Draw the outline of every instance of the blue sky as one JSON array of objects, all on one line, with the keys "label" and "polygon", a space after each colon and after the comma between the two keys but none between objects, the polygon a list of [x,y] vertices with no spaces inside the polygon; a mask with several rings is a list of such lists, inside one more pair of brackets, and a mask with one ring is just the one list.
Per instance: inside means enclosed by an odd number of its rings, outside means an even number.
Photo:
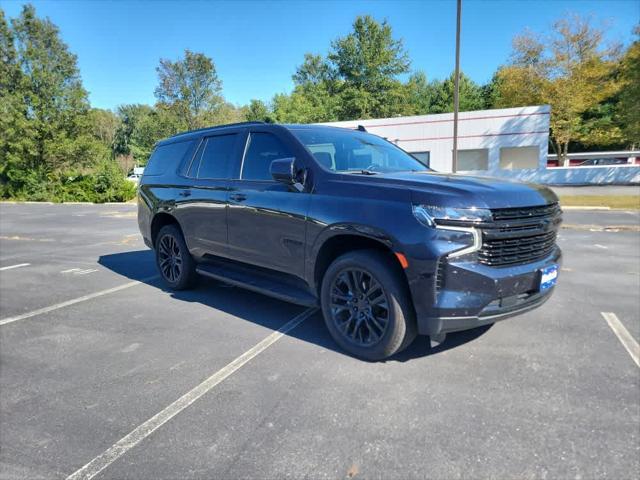
[{"label": "blue sky", "polygon": [[[112,108],[125,103],[154,103],[153,91],[157,82],[155,69],[161,57],[175,59],[187,48],[212,57],[223,82],[223,95],[232,103],[243,104],[254,98],[268,100],[276,93],[289,92],[292,87],[291,77],[305,52],[326,53],[332,40],[348,33],[354,18],[360,14],[372,14],[377,20],[388,19],[396,37],[403,38],[412,61],[412,68],[425,71],[429,79],[446,77],[452,70],[454,62],[455,1],[347,1],[330,0],[309,2],[270,1],[200,2],[150,1],[50,1],[32,1],[40,16],[48,16],[60,29],[63,38],[77,56],[83,80],[93,107]],[[547,31],[552,22],[568,12],[591,15],[596,22],[606,26],[607,41],[629,44],[633,27],[640,19],[640,0],[567,1],[463,0],[461,69],[477,82],[487,82],[498,65],[508,60],[513,36],[526,28],[542,32]],[[9,17],[18,16],[24,1],[0,0],[0,6]]]}]

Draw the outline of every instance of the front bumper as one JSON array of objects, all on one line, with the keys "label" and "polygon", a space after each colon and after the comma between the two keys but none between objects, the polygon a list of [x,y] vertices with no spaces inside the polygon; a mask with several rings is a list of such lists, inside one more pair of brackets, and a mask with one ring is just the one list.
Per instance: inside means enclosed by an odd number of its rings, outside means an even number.
[{"label": "front bumper", "polygon": [[561,263],[561,250],[556,247],[553,252],[543,259],[528,264],[505,267],[492,267],[473,261],[442,261],[435,266],[432,272],[423,272],[413,276],[409,283],[417,317],[419,334],[432,335],[468,329],[486,325],[537,308],[550,298],[555,287],[540,292],[540,270],[547,266]]}]

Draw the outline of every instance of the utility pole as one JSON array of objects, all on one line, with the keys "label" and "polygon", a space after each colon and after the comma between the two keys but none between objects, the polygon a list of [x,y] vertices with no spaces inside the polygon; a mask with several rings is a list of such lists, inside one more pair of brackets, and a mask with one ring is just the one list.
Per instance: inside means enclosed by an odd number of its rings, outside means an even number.
[{"label": "utility pole", "polygon": [[455,174],[457,170],[458,162],[458,150],[457,146],[458,136],[458,124],[459,102],[459,79],[460,75],[459,71],[460,55],[460,40],[461,16],[462,0],[457,0],[456,41],[455,62],[454,95],[454,109],[453,132],[453,145],[452,170]]}]

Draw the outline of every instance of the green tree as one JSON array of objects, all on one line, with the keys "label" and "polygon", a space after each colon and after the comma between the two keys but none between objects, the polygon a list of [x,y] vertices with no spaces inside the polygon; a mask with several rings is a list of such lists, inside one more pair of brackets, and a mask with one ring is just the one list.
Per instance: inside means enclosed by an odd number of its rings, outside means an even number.
[{"label": "green tree", "polygon": [[336,77],[341,81],[337,89],[341,97],[339,115],[341,119],[391,116],[402,112],[405,107],[403,84],[398,80],[398,76],[409,71],[410,62],[402,41],[393,38],[391,26],[385,21],[379,23],[369,16],[360,16],[354,21],[352,33],[333,41],[331,51],[328,57]]},{"label": "green tree", "polygon": [[217,112],[223,105],[223,100],[221,96],[221,82],[218,77],[213,60],[202,53],[195,53],[185,49],[184,58],[179,59],[175,62],[167,59],[161,59],[157,71],[160,82],[154,92],[159,104],[175,115],[179,123],[185,127],[181,130],[189,130],[203,127],[211,123]]},{"label": "green tree", "polygon": [[433,85],[428,82],[426,74],[421,71],[411,74],[405,86],[406,92],[407,111],[403,113],[410,115],[422,115],[432,113],[432,105],[434,93]]},{"label": "green tree", "polygon": [[110,150],[118,123],[111,112],[90,108],[86,92],[83,88],[76,58],[61,40],[57,27],[47,19],[38,18],[32,5],[25,5],[19,17],[9,22],[0,8],[0,196],[20,199],[65,201],[72,200],[102,201],[131,199],[136,189],[125,180],[122,172],[111,158]]},{"label": "green tree", "polygon": [[162,108],[154,108],[150,106],[141,104],[120,105],[117,112],[119,124],[114,135],[113,147],[113,154],[127,172],[134,164],[145,165],[157,141],[180,131],[180,126],[175,123],[175,118],[172,112]]},{"label": "green tree", "polygon": [[48,171],[70,165],[85,166],[94,161],[90,133],[90,124],[88,116],[89,106],[86,92],[82,86],[76,58],[60,38],[58,28],[47,19],[38,19],[32,5],[25,5],[20,16],[12,22],[22,74],[20,88],[30,129],[34,133],[33,138],[34,148],[26,159],[26,165],[34,169],[43,168]]},{"label": "green tree", "polygon": [[[466,111],[479,110],[485,108],[485,95],[482,88],[461,72],[459,82],[459,107],[460,111]],[[454,74],[450,74],[452,75],[443,81],[436,81],[432,83],[432,95],[430,109],[430,113],[445,113],[453,111],[454,81]]]},{"label": "green tree", "polygon": [[292,78],[295,84],[299,86],[318,85],[328,84],[335,80],[336,74],[331,64],[326,61],[322,56],[309,53],[305,54],[303,64],[296,68],[296,72]]},{"label": "green tree", "polygon": [[0,182],[0,193],[4,196],[9,187],[8,183],[19,180],[20,170],[23,160],[33,148],[31,137],[30,126],[27,120],[26,106],[21,98],[22,72],[20,68],[17,51],[15,45],[15,36],[5,17],[4,11],[0,8]]},{"label": "green tree", "polygon": [[119,118],[110,110],[92,108],[89,112],[89,119],[93,136],[105,147],[110,151],[113,147],[114,138],[119,125]]},{"label": "green tree", "polygon": [[339,82],[335,76],[335,71],[330,63],[319,55],[305,54],[305,59],[302,65],[298,66],[292,78],[295,84],[294,91],[289,95],[280,94],[275,96],[273,100],[273,116],[276,121],[287,123],[308,123],[338,120],[338,107],[341,101],[337,88]]},{"label": "green tree", "polygon": [[244,112],[242,108],[239,108],[229,102],[223,101],[211,114],[208,118],[208,125],[217,125],[244,121]]},{"label": "green tree", "polygon": [[20,15],[9,23],[0,9],[0,45],[2,52],[2,72],[0,76],[0,177],[3,196],[33,196],[41,200],[55,190],[47,186],[51,173],[67,169],[89,169],[109,153],[93,135],[87,94],[82,86],[76,58],[60,38],[58,28],[47,19],[38,18],[32,5],[24,5]]},{"label": "green tree", "polygon": [[249,105],[245,108],[244,115],[244,119],[247,121],[261,121],[272,122],[272,113],[269,108],[264,102],[260,100],[252,99]]},{"label": "green tree", "polygon": [[6,58],[3,69],[9,68],[8,82],[2,85],[3,96],[10,99],[4,107],[10,110],[4,121],[12,125],[6,134],[13,135],[18,131],[23,138],[19,144],[8,145],[9,137],[3,139],[4,148],[17,164],[15,168],[46,173],[66,166],[86,166],[92,161],[98,147],[90,134],[89,105],[86,92],[82,87],[76,59],[60,38],[58,28],[47,19],[37,18],[33,5],[25,5],[19,17],[13,20],[10,33],[3,13],[2,34]]}]

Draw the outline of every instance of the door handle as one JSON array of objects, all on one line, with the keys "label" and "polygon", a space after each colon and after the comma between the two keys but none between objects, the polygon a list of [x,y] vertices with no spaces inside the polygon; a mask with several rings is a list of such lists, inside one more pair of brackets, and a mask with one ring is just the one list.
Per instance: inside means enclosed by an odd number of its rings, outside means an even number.
[{"label": "door handle", "polygon": [[230,197],[231,200],[239,202],[245,201],[247,198],[248,197],[244,194],[240,193],[235,193],[237,194],[231,194]]},{"label": "door handle", "polygon": [[191,191],[189,190],[183,190],[179,192],[179,195],[183,197],[187,197],[191,196]]}]

